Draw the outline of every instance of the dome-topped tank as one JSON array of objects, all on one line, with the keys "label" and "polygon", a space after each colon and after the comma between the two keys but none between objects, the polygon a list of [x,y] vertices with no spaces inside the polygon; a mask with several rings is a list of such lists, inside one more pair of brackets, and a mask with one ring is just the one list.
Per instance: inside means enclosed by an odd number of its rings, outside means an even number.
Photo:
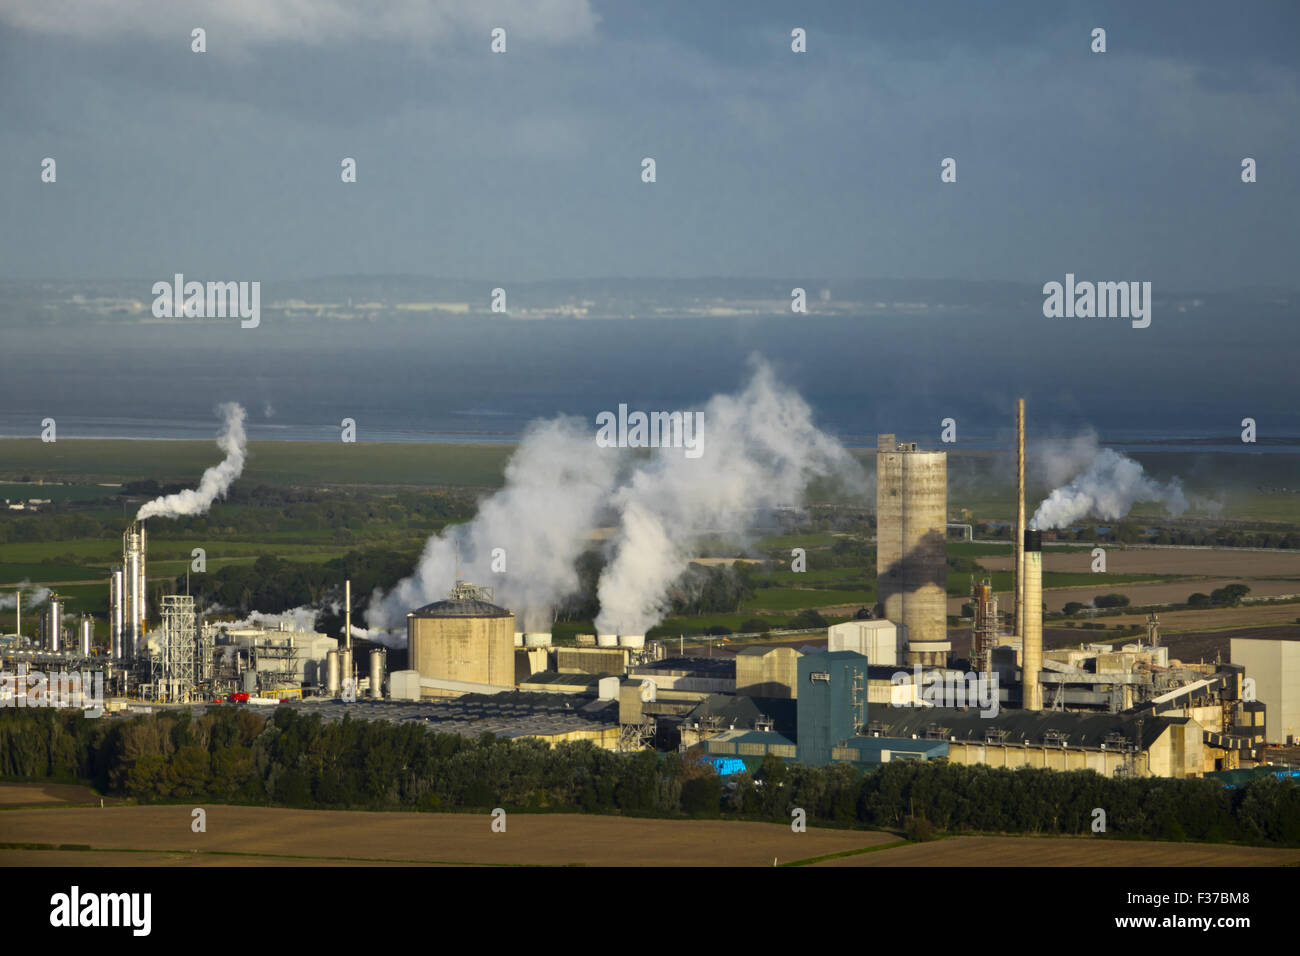
[{"label": "dome-topped tank", "polygon": [[477,587],[466,582],[458,582],[449,598],[431,603],[410,612],[407,619],[410,667],[428,678],[509,687],[514,686],[514,646],[515,622],[513,612],[494,604],[491,589]]}]

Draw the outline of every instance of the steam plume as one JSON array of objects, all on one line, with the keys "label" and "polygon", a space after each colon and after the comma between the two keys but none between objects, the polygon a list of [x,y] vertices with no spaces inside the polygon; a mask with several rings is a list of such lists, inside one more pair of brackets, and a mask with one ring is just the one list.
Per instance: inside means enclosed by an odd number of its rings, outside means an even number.
[{"label": "steam plume", "polygon": [[702,410],[708,438],[704,455],[692,460],[677,449],[660,449],[614,494],[613,505],[621,517],[612,560],[600,578],[598,593],[601,609],[595,623],[599,633],[642,634],[665,616],[669,588],[687,568],[697,542],[707,534],[742,535],[758,511],[799,506],[812,479],[831,475],[860,479],[860,468],[839,443],[813,425],[811,408],[794,392],[778,383],[768,364],[755,361],[752,379],[741,394],[714,396]]},{"label": "steam plume", "polygon": [[45,602],[50,594],[50,588],[38,587],[32,588],[29,580],[25,580],[16,585],[8,586],[5,592],[0,592],[0,610],[16,608],[17,602],[16,588],[22,588],[24,592],[24,602],[30,607],[35,607]]},{"label": "steam plume", "polygon": [[[415,573],[386,594],[375,592],[366,613],[371,638],[381,640],[375,631],[389,631],[400,642],[400,628],[409,609],[446,597],[457,570],[457,544],[463,577],[493,586],[497,602],[514,610],[525,631],[550,630],[553,609],[580,588],[575,563],[604,518],[613,517],[619,523],[609,563],[597,587],[601,606],[597,630],[640,635],[663,616],[669,588],[686,569],[700,537],[717,532],[740,536],[760,510],[798,506],[810,479],[835,474],[864,481],[859,466],[838,443],[814,427],[810,409],[797,394],[779,385],[767,365],[756,363],[752,379],[741,394],[715,397],[703,408],[705,438],[702,455],[689,459],[682,448],[655,448],[645,457],[598,446],[590,422],[564,417],[531,426],[507,467],[505,488],[485,500],[473,522],[448,529],[428,541]],[[495,548],[505,549],[506,571],[500,574],[493,566]]]},{"label": "steam plume", "polygon": [[[1095,436],[1075,440],[1060,454],[1064,457],[1053,466],[1049,461],[1048,474],[1062,470],[1072,459],[1075,464],[1090,457],[1090,461],[1066,485],[1056,488],[1038,508],[1030,522],[1030,527],[1037,530],[1065,527],[1087,515],[1107,520],[1116,520],[1126,516],[1136,501],[1159,501],[1175,516],[1187,510],[1188,504],[1180,481],[1176,478],[1165,484],[1150,478],[1139,463],[1111,449],[1098,449]],[[1085,454],[1091,440],[1091,456]]]},{"label": "steam plume", "polygon": [[160,497],[143,505],[137,514],[137,521],[157,516],[172,517],[204,514],[218,497],[224,497],[233,481],[242,473],[246,457],[246,439],[244,430],[245,410],[237,403],[224,403],[217,408],[224,417],[224,428],[217,441],[218,447],[227,455],[223,461],[205,470],[197,489],[189,489],[170,495]]},{"label": "steam plume", "polygon": [[415,572],[386,595],[376,591],[365,615],[374,640],[383,640],[373,631],[393,631],[401,625],[410,609],[446,597],[457,573],[457,547],[463,577],[478,584],[492,586],[497,602],[513,609],[525,630],[550,630],[553,607],[580,586],[574,562],[588,544],[614,484],[617,464],[614,455],[600,454],[591,426],[580,418],[564,417],[530,425],[506,469],[504,488],[484,501],[472,522],[450,528],[428,541]]}]

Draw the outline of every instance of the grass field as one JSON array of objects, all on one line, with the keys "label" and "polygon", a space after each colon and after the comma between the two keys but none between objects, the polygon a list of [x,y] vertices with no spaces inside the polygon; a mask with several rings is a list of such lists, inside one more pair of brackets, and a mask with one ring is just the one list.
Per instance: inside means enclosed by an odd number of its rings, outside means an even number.
[{"label": "grass field", "polygon": [[[250,442],[247,466],[240,480],[251,484],[328,486],[337,485],[498,486],[514,445],[439,443],[346,443],[340,442]],[[37,439],[4,439],[0,441],[0,480],[76,481],[80,484],[99,482],[124,482],[147,479],[191,482],[222,457],[213,441],[131,441],[88,439],[66,439],[46,444]],[[54,497],[38,489],[21,497]]]}]

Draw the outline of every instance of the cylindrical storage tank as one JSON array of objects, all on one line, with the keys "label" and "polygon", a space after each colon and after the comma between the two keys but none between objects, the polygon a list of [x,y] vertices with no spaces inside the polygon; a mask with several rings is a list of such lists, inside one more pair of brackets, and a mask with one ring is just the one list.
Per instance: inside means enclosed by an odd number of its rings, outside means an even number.
[{"label": "cylindrical storage tank", "polygon": [[529,632],[524,635],[524,644],[528,647],[546,647],[552,645],[552,636],[551,632]]},{"label": "cylindrical storage tank", "polygon": [[[351,647],[344,647],[339,651],[340,659],[340,670],[341,688],[347,689],[349,680],[355,680],[353,668],[353,652]],[[353,689],[355,692],[355,684],[352,684]]]},{"label": "cylindrical storage tank", "polygon": [[93,618],[87,615],[82,617],[80,624],[80,632],[79,651],[82,656],[89,656],[93,642],[93,635],[94,623]]},{"label": "cylindrical storage tank", "polygon": [[62,618],[63,604],[61,600],[51,596],[47,611],[46,636],[46,649],[52,652],[57,652],[61,649],[62,629]]},{"label": "cylindrical storage tank", "polygon": [[602,634],[598,633],[596,637],[596,643],[598,647],[618,647],[618,634]]},{"label": "cylindrical storage tank", "polygon": [[455,596],[426,605],[407,615],[408,633],[409,667],[425,678],[483,684],[512,688],[515,684],[515,618],[511,612],[479,597]]},{"label": "cylindrical storage tank", "polygon": [[123,573],[122,569],[115,569],[112,574],[110,582],[110,652],[112,659],[119,660],[123,658]]},{"label": "cylindrical storage tank", "polygon": [[645,637],[644,633],[638,635],[620,635],[618,639],[621,647],[632,649],[644,649]]},{"label": "cylindrical storage tank", "polygon": [[1025,549],[1025,567],[1024,582],[1022,691],[1023,707],[1027,710],[1042,711],[1042,695],[1039,677],[1042,664],[1042,623],[1043,619],[1041,578],[1042,572],[1042,535],[1040,531],[1027,530],[1024,537]]},{"label": "cylindrical storage tank", "polygon": [[133,549],[128,553],[125,571],[126,578],[125,583],[127,598],[125,602],[126,617],[125,621],[126,635],[124,643],[124,658],[133,659],[142,651],[140,623],[142,619],[143,596],[140,585],[140,556],[138,551]]},{"label": "cylindrical storage tank", "polygon": [[340,692],[340,651],[330,649],[327,653],[326,670],[326,687],[327,695],[331,697],[338,697]]},{"label": "cylindrical storage tank", "polygon": [[385,667],[385,652],[381,649],[375,649],[370,652],[370,693],[372,698],[378,700],[383,699],[383,683]]},{"label": "cylindrical storage tank", "polygon": [[514,646],[516,647],[520,647],[524,646],[525,638],[524,632],[516,631],[513,636]]}]

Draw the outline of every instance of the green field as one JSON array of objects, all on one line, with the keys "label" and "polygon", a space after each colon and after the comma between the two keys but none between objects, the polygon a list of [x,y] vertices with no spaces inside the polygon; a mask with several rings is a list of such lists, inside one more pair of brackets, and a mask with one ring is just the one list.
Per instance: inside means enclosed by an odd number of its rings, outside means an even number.
[{"label": "green field", "polygon": [[[1096,587],[1098,594],[1103,594],[1117,586],[1142,582],[1159,582],[1176,581],[1186,576],[1149,574],[1108,574],[1084,572],[1047,572],[1042,573],[1042,588]],[[996,591],[1010,591],[1013,585],[1013,576],[1011,572],[996,572],[989,575],[950,571],[947,577],[948,594],[952,596],[966,595],[970,593],[972,576],[980,583],[987,577]]]},{"label": "green field", "polygon": [[763,588],[755,591],[753,595],[743,601],[742,610],[793,611],[830,605],[847,604],[873,605],[876,600],[875,590],[829,590],[786,588]]},{"label": "green field", "polygon": [[[250,442],[247,466],[240,481],[257,484],[327,487],[332,485],[499,486],[506,462],[515,447],[509,444],[395,443],[339,442]],[[66,439],[46,444],[37,439],[4,439],[0,441],[0,481],[74,481],[83,486],[96,482],[124,482],[148,479],[166,482],[191,482],[223,457],[212,441],[131,441],[88,439]],[[24,485],[10,496],[54,498],[41,487]],[[112,494],[114,489],[100,489],[96,496]]]},{"label": "green field", "polygon": [[107,572],[101,569],[72,565],[32,563],[17,564],[13,563],[0,563],[0,587],[27,581],[35,584],[62,581],[98,580],[106,576]]}]

